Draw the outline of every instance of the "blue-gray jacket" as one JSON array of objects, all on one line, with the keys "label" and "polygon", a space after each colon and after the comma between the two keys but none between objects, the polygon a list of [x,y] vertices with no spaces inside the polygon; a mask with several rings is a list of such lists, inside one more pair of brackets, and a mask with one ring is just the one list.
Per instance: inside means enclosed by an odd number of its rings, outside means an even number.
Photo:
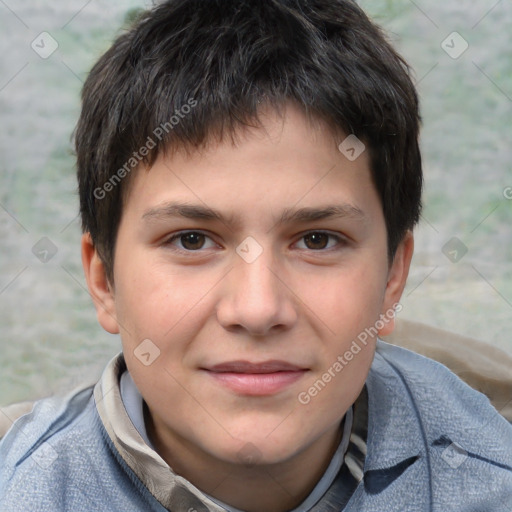
[{"label": "blue-gray jacket", "polygon": [[[414,353],[379,341],[374,361],[367,379],[368,414],[367,453],[364,465],[364,475],[344,508],[337,496],[336,480],[327,493],[311,510],[317,512],[487,512],[512,512],[512,427],[490,404],[486,397],[470,388],[444,366]],[[125,460],[101,414],[101,381],[95,389],[87,388],[62,401],[47,399],[37,402],[32,412],[20,418],[0,443],[0,512],[17,512],[171,511],[178,512],[223,510],[189,482],[168,470],[165,507],[154,495],[162,495],[136,475],[143,474],[144,460]]]}]

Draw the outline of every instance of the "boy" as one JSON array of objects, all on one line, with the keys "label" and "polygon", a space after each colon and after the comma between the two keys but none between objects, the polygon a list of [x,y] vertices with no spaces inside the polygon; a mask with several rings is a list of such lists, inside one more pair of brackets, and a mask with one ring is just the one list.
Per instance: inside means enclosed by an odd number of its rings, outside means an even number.
[{"label": "boy", "polygon": [[63,403],[45,399],[17,422],[1,443],[0,498],[3,510],[74,511],[116,510],[226,511],[510,511],[512,507],[512,428],[480,394],[470,389],[442,365],[377,339],[391,333],[413,253],[412,229],[419,219],[422,181],[417,97],[405,64],[359,8],[349,0],[169,0],[144,15],[129,32],[119,37],[94,67],[84,87],[82,112],[76,134],[79,189],[83,229],[82,256],[87,283],[103,329],[121,336],[124,352],[109,363],[98,385],[74,393]]}]

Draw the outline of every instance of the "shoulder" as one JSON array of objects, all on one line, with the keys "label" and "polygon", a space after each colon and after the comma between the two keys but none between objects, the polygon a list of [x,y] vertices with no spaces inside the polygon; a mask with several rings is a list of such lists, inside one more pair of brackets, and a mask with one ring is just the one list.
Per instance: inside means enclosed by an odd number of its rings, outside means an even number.
[{"label": "shoulder", "polygon": [[30,412],[34,406],[34,402],[27,401],[15,403],[7,406],[0,407],[0,440],[4,437],[14,422],[20,417]]},{"label": "shoulder", "polygon": [[53,511],[63,510],[62,504],[69,503],[71,486],[71,493],[83,492],[85,500],[87,493],[87,487],[79,485],[86,475],[87,462],[94,453],[98,453],[102,435],[97,435],[98,428],[95,424],[95,407],[91,388],[85,388],[66,397],[52,397],[35,402],[31,412],[19,418],[12,426],[0,443],[0,502],[6,511],[30,510]]},{"label": "shoulder", "polygon": [[0,442],[0,511],[23,512],[30,510],[41,512],[86,512],[103,511],[108,503],[108,510],[141,510],[164,511],[162,507],[142,484],[124,462],[110,441],[98,414],[92,386],[73,393],[65,398],[50,398],[36,402],[31,412],[19,418]]},{"label": "shoulder", "polygon": [[12,425],[0,443],[0,457],[2,461],[2,485],[11,478],[14,470],[18,471],[30,466],[34,469],[51,465],[53,458],[59,455],[53,447],[65,443],[71,433],[76,435],[80,429],[80,418],[85,420],[90,414],[92,403],[92,388],[86,388],[66,397],[50,397],[35,402],[30,412],[18,418]]},{"label": "shoulder", "polygon": [[475,390],[444,365],[434,360],[406,349],[389,344],[380,340],[377,345],[374,364],[372,368],[375,375],[379,375],[388,382],[395,381],[395,390],[407,395],[421,416],[426,427],[430,427],[435,430],[435,426],[442,424],[446,427],[449,423],[468,432],[474,432],[474,428],[482,421],[494,427],[512,442],[512,425],[500,415],[490,402],[487,396]]},{"label": "shoulder", "polygon": [[384,341],[413,351],[441,363],[447,367],[471,387],[485,394],[494,406],[508,421],[512,423],[512,356],[489,343],[417,322],[401,319],[396,324],[395,329]]},{"label": "shoulder", "polygon": [[85,388],[66,397],[51,397],[36,401],[31,407],[30,412],[19,417],[12,425],[0,443],[0,451],[5,466],[11,465],[18,466],[43,443],[72,428],[75,420],[81,415],[86,414],[92,398],[92,388]]},{"label": "shoulder", "polygon": [[[512,425],[496,411],[486,396],[470,387],[444,365],[408,350],[379,341],[374,360],[367,382],[369,401],[369,450],[374,447],[374,454],[368,454],[371,462],[376,469],[383,463],[390,466],[395,463],[397,455],[416,457],[422,486],[418,493],[428,489],[429,497],[425,495],[424,500],[442,504],[451,510],[466,510],[470,506],[493,507],[492,510],[509,512],[510,508],[498,508],[500,504],[512,505]],[[461,496],[456,508],[453,502],[454,496]]]}]

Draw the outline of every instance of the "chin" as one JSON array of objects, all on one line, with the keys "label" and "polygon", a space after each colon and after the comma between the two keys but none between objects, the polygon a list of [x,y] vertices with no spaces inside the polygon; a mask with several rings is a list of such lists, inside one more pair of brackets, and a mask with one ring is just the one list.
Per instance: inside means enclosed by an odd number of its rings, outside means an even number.
[{"label": "chin", "polygon": [[[220,442],[210,447],[215,457],[231,464],[252,465],[269,465],[281,463],[293,457],[307,440],[302,438],[298,433],[286,431],[277,432],[276,426],[280,423],[274,423],[273,428],[269,429],[267,425],[259,427],[254,421],[249,428],[240,430],[236,436],[230,437],[224,439],[225,443]],[[269,432],[266,434],[260,434],[263,432]]]}]

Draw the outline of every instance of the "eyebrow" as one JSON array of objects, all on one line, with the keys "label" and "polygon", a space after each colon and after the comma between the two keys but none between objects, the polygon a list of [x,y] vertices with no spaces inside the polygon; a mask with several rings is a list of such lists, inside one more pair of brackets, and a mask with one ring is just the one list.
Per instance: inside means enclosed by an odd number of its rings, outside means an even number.
[{"label": "eyebrow", "polygon": [[[147,210],[142,214],[142,219],[147,222],[162,220],[179,217],[191,219],[211,221],[216,220],[221,222],[227,225],[232,226],[236,224],[234,214],[225,215],[216,209],[202,205],[177,202],[170,202]],[[285,208],[276,223],[278,225],[286,223],[299,222],[308,222],[325,219],[346,218],[361,221],[367,220],[367,215],[358,207],[354,205],[345,203],[341,204],[336,204],[319,207],[305,207],[296,209],[290,208]]]},{"label": "eyebrow", "polygon": [[300,222],[304,222],[327,219],[330,218],[348,218],[356,220],[362,220],[366,219],[366,215],[359,207],[349,204],[340,204],[338,205],[329,205],[320,208],[306,207],[294,210],[290,208],[284,210],[278,223],[280,224],[293,221]]}]

